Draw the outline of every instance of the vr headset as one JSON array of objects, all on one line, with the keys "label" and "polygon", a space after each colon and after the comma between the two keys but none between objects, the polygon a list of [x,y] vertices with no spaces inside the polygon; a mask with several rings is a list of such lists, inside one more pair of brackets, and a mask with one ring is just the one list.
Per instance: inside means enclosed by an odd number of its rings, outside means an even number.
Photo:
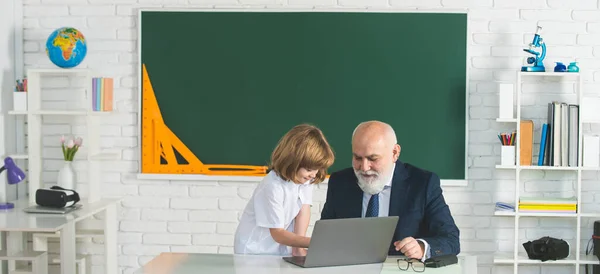
[{"label": "vr headset", "polygon": [[39,206],[55,208],[60,208],[69,207],[74,205],[81,200],[77,191],[65,189],[61,187],[57,186],[53,186],[48,189],[40,189],[36,190],[36,202]]},{"label": "vr headset", "polygon": [[533,260],[540,260],[543,262],[549,260],[557,260],[567,258],[570,252],[570,248],[568,243],[562,239],[558,239],[546,236],[534,241],[529,241],[523,244],[529,258]]}]

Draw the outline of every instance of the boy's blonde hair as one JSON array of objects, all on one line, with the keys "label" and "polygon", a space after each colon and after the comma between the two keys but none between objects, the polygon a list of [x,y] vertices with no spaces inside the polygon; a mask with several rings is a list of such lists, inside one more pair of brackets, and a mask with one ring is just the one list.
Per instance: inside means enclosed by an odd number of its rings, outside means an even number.
[{"label": "boy's blonde hair", "polygon": [[274,150],[271,156],[271,168],[283,179],[287,181],[295,181],[297,172],[301,168],[318,171],[312,184],[317,184],[321,182],[326,178],[327,170],[334,162],[334,154],[322,131],[316,127],[308,124],[301,124],[294,127],[283,136]]}]

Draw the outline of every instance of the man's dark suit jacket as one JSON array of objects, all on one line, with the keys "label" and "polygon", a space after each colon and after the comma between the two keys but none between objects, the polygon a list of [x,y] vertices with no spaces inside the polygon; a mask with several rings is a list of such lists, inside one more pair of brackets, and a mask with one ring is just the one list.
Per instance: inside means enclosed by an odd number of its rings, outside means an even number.
[{"label": "man's dark suit jacket", "polygon": [[[392,181],[389,211],[389,216],[400,216],[388,255],[403,255],[395,249],[393,242],[409,237],[426,240],[430,247],[430,256],[435,256],[460,253],[459,230],[456,225],[443,196],[439,177],[434,173],[397,161]],[[363,190],[358,186],[356,175],[351,167],[331,174],[328,184],[326,201],[320,219],[360,218],[362,214]]]}]

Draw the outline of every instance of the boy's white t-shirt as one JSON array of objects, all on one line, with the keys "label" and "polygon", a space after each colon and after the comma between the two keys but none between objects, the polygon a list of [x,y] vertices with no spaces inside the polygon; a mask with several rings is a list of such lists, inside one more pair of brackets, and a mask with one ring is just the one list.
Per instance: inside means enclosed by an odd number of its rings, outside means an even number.
[{"label": "boy's white t-shirt", "polygon": [[235,234],[234,245],[234,254],[254,254],[287,255],[291,254],[291,247],[280,244],[274,241],[270,233],[270,228],[283,228],[291,232],[294,232],[294,219],[298,214],[303,204],[312,204],[312,196],[313,186],[308,182],[304,184],[297,184],[290,181],[285,181],[278,176],[274,171],[270,171],[257,187],[245,208]]}]

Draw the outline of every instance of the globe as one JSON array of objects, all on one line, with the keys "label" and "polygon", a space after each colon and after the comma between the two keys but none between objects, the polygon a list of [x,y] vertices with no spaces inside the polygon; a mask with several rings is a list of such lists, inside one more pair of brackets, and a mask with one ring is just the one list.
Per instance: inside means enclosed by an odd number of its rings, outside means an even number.
[{"label": "globe", "polygon": [[69,27],[62,27],[52,32],[49,36],[46,43],[46,53],[52,63],[61,68],[72,68],[78,66],[84,59],[87,53],[87,43],[82,33],[77,29]]}]

